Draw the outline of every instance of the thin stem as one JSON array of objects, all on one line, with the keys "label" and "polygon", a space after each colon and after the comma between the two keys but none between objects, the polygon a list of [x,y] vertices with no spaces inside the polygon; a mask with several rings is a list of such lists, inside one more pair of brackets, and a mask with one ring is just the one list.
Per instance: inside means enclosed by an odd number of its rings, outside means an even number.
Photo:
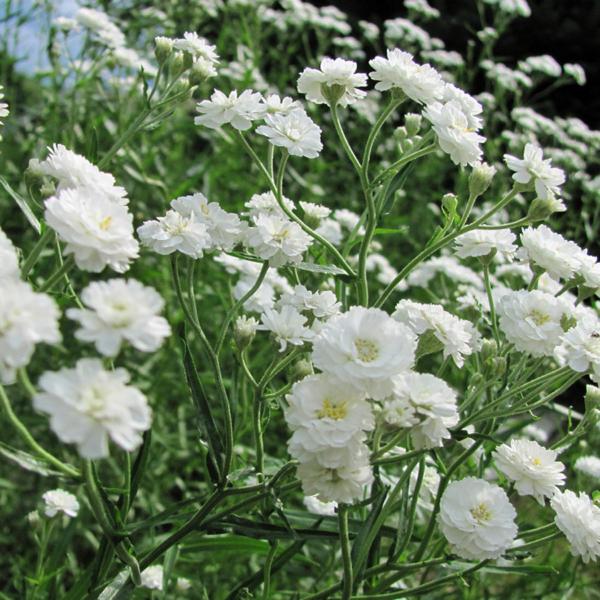
[{"label": "thin stem", "polygon": [[499,349],[500,347],[501,343],[495,306],[490,279],[489,264],[486,262],[483,266],[484,282],[490,310],[490,317],[494,338]]},{"label": "thin stem", "polygon": [[43,232],[31,251],[21,268],[21,274],[23,279],[26,279],[29,273],[39,258],[42,252],[54,234],[53,228],[47,227]]},{"label": "thin stem", "polygon": [[336,104],[330,105],[332,120],[337,134],[345,153],[359,176],[363,190],[367,189],[368,185],[363,167],[353,151],[342,127],[340,122]]},{"label": "thin stem", "polygon": [[223,322],[214,351],[217,356],[219,355],[230,324],[240,309],[258,290],[262,284],[269,270],[269,261],[264,261],[260,272],[254,284],[230,309],[227,313]]},{"label": "thin stem", "polygon": [[390,174],[394,174],[396,172],[402,167],[416,159],[423,157],[435,151],[438,147],[436,142],[426,146],[409,154],[404,155],[376,177],[371,184],[372,188],[382,183]]},{"label": "thin stem", "polygon": [[62,462],[39,445],[30,433],[26,426],[22,423],[13,411],[9,399],[3,386],[0,384],[0,402],[9,420],[21,438],[36,454],[65,475],[72,478],[80,478],[81,474],[78,470],[71,466]]},{"label": "thin stem", "polygon": [[348,513],[349,507],[344,504],[340,504],[338,508],[338,512],[339,534],[341,547],[344,575],[343,577],[342,600],[350,600],[352,596],[353,584],[353,570],[348,525]]},{"label": "thin stem", "polygon": [[264,567],[263,588],[263,595],[262,593],[263,600],[270,600],[271,597],[270,592],[271,574],[271,570],[273,565],[273,561],[275,557],[277,549],[277,541],[275,540],[271,542],[269,552],[266,558]]},{"label": "thin stem", "polygon": [[475,194],[470,194],[467,203],[467,205],[461,217],[458,227],[459,229],[463,228],[469,217],[475,202],[478,196]]},{"label": "thin stem", "polygon": [[75,264],[74,256],[69,256],[55,273],[48,278],[40,288],[40,292],[45,292],[53,288],[65,275],[69,273]]}]

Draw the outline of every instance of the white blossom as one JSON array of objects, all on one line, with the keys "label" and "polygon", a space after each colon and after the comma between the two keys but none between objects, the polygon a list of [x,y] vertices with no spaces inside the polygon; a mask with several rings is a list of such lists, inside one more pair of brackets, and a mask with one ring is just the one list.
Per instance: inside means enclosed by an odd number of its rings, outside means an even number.
[{"label": "white blossom", "polygon": [[374,70],[368,75],[376,82],[375,89],[382,91],[397,89],[401,91],[414,101],[425,104],[429,104],[442,98],[445,84],[439,73],[428,64],[421,65],[415,62],[411,54],[398,49],[387,49],[387,58],[379,56],[373,59],[369,63]]},{"label": "white blossom", "polygon": [[542,506],[546,497],[551,498],[557,490],[557,486],[562,486],[566,476],[563,472],[565,468],[564,464],[556,460],[557,452],[553,450],[545,448],[534,441],[514,439],[508,444],[502,444],[495,451],[493,455],[497,468],[515,483],[516,490],[521,495],[532,495]]},{"label": "white blossom", "polygon": [[321,130],[307,114],[303,109],[299,108],[286,113],[269,114],[265,116],[265,125],[258,126],[255,132],[268,138],[270,143],[276,146],[285,148],[290,155],[316,159],[323,147],[321,140]]},{"label": "white blossom", "polygon": [[0,381],[7,383],[13,383],[16,369],[27,366],[33,355],[36,345],[40,343],[57,344],[62,340],[58,324],[60,316],[59,310],[53,299],[46,294],[34,292],[27,283],[14,279],[7,279],[0,282],[1,289],[0,298]]},{"label": "white blossom", "polygon": [[0,227],[0,281],[9,279],[14,280],[19,279],[20,275],[17,252],[11,240],[6,235]]},{"label": "white blossom", "polygon": [[357,64],[353,61],[324,57],[320,64],[320,69],[307,68],[300,74],[297,84],[297,88],[300,93],[305,94],[308,100],[320,104],[330,103],[329,94],[333,93],[340,105],[347,106],[366,96],[366,92],[358,88],[366,87],[367,75],[360,73],[356,73]]},{"label": "white blossom", "polygon": [[581,456],[577,458],[574,465],[574,469],[577,471],[595,479],[600,479],[600,458],[592,455],[586,456]]},{"label": "white blossom", "polygon": [[84,289],[80,297],[86,309],[71,308],[66,311],[68,317],[78,322],[80,327],[75,334],[78,339],[94,343],[98,352],[107,356],[116,357],[124,341],[128,342],[136,349],[143,352],[154,352],[161,346],[165,338],[169,336],[171,331],[168,322],[158,314],[164,309],[164,300],[153,288],[145,286],[135,280],[112,279],[108,281],[93,282]]},{"label": "white blossom", "polygon": [[64,189],[46,200],[44,217],[48,226],[55,230],[61,239],[66,242],[65,255],[73,254],[78,267],[86,271],[100,272],[107,266],[120,273],[128,271],[130,261],[138,257],[139,247],[133,235],[133,218],[127,207],[110,200],[104,195],[94,195],[84,188]]},{"label": "white blossom", "polygon": [[275,339],[280,345],[279,351],[282,352],[286,350],[288,344],[300,346],[312,337],[312,332],[306,327],[307,319],[304,315],[300,314],[294,307],[287,305],[278,310],[274,309],[266,309],[261,316],[261,324],[257,329],[268,331],[272,333]]},{"label": "white blossom", "polygon": [[565,490],[564,492],[558,491],[551,500],[550,504],[556,514],[555,523],[564,534],[569,542],[573,556],[581,556],[584,563],[588,563],[591,560],[597,560],[600,555],[600,509],[585,492],[580,491],[578,495],[570,490]]},{"label": "white blossom", "polygon": [[100,359],[79,359],[74,369],[64,368],[55,372],[45,372],[39,379],[39,391],[32,400],[35,408],[49,415],[51,428],[61,441],[76,444],[82,458],[95,459],[109,456],[108,437],[128,453],[134,450],[142,443],[141,433],[149,429],[151,422],[151,412],[145,396],[137,389],[129,385],[130,375],[125,369],[119,368],[109,371],[105,370]]},{"label": "white blossom", "polygon": [[455,254],[461,258],[488,256],[490,252],[494,251],[506,259],[511,259],[517,250],[517,246],[514,243],[516,236],[510,230],[504,229],[497,230],[474,230],[460,235],[455,239],[456,247]]},{"label": "white blossom", "polygon": [[173,40],[173,48],[189,54],[195,59],[201,59],[214,65],[214,64],[218,63],[219,59],[215,46],[209,44],[207,40],[201,37],[195,32],[185,32],[182,39],[180,38]]},{"label": "white blossom", "polygon": [[204,100],[197,104],[197,110],[201,114],[194,119],[195,125],[202,125],[215,130],[228,123],[237,130],[244,131],[252,127],[252,122],[261,118],[265,115],[265,107],[263,103],[261,94],[248,89],[244,91],[238,96],[238,92],[234,89],[228,96],[219,90],[214,90],[210,100]]},{"label": "white blossom", "polygon": [[150,589],[162,590],[164,583],[164,571],[162,565],[153,565],[146,568],[141,574],[141,586]]},{"label": "white blossom", "polygon": [[441,531],[451,545],[453,551],[461,557],[470,560],[495,559],[500,557],[512,544],[516,537],[518,530],[515,523],[516,513],[505,492],[498,486],[472,476],[449,484],[442,497],[438,521]]},{"label": "white blossom", "polygon": [[560,194],[560,186],[564,183],[566,178],[564,172],[558,168],[552,167],[550,159],[543,159],[543,150],[534,144],[529,143],[525,146],[523,160],[508,154],[504,154],[504,159],[507,165],[514,173],[513,178],[517,183],[526,184],[533,182],[537,196],[544,200],[553,199],[555,195]]},{"label": "white blossom", "polygon": [[347,312],[330,318],[315,339],[313,345],[313,363],[321,370],[351,384],[375,398],[382,398],[390,394],[393,388],[392,377],[411,368],[415,360],[416,339],[413,333],[404,325],[397,322],[384,312],[378,309],[353,306]]},{"label": "white blossom", "polygon": [[51,518],[55,516],[60,512],[69,517],[76,517],[80,507],[78,500],[73,494],[61,489],[56,489],[45,492],[42,496],[44,503],[44,514]]},{"label": "white blossom", "polygon": [[565,301],[552,295],[539,291],[515,291],[509,290],[500,299],[497,305],[500,328],[510,343],[514,344],[517,350],[528,353],[534,356],[552,356],[555,348],[559,345],[564,332],[562,325],[563,319],[569,316],[570,310]]}]

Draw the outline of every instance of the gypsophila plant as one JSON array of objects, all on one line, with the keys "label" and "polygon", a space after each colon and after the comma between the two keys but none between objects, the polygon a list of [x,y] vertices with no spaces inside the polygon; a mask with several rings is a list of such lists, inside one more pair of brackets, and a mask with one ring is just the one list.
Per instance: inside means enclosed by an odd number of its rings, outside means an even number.
[{"label": "gypsophila plant", "polygon": [[[0,496],[4,510],[1,597],[83,599],[151,598],[246,599],[543,598],[592,597],[600,548],[600,430],[600,262],[585,248],[596,232],[600,184],[593,175],[600,135],[576,119],[545,118],[526,103],[545,87],[586,82],[581,65],[561,65],[550,56],[521,57],[513,68],[494,58],[494,45],[513,19],[532,14],[526,0],[487,0],[477,3],[483,20],[476,37],[479,53],[463,57],[426,32],[427,23],[443,16],[425,0],[405,0],[406,18],[353,25],[341,10],[294,1],[200,0],[191,4],[102,9],[91,7],[56,15],[50,5],[16,13],[23,23],[43,18],[48,37],[47,68],[31,78],[39,88],[34,95],[4,86],[11,107],[0,101],[3,166],[0,181],[0,412],[3,428]],[[561,212],[569,224],[559,232],[552,219]],[[486,87],[473,95],[477,74]]]}]

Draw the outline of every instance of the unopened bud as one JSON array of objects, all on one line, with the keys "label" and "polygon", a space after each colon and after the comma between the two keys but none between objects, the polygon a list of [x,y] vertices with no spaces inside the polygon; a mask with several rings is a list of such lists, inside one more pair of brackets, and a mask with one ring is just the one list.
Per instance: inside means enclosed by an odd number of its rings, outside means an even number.
[{"label": "unopened bud", "polygon": [[155,37],[155,56],[159,65],[162,65],[170,56],[173,51],[173,40],[170,38],[162,36]]},{"label": "unopened bud", "polygon": [[481,353],[481,357],[483,362],[487,362],[487,361],[496,357],[498,352],[498,348],[497,344],[495,340],[486,339],[482,341]]},{"label": "unopened bud", "polygon": [[496,169],[492,166],[485,163],[478,163],[474,166],[469,179],[469,192],[472,197],[478,197],[487,191],[491,183],[496,172]]},{"label": "unopened bud", "polygon": [[410,113],[406,113],[404,121],[404,126],[406,130],[409,137],[413,137],[418,134],[420,130],[422,122],[422,118],[420,114]]},{"label": "unopened bud", "polygon": [[215,76],[217,72],[212,62],[201,57],[199,57],[194,61],[189,74],[189,78],[192,85],[199,85],[211,77]]},{"label": "unopened bud", "polygon": [[292,377],[295,382],[313,374],[314,374],[312,363],[309,360],[303,359],[295,363],[292,370]]},{"label": "unopened bud", "polygon": [[410,139],[405,139],[400,141],[400,147],[403,153],[407,153],[410,151],[414,148],[415,144],[414,140]]},{"label": "unopened bud", "polygon": [[174,78],[179,77],[185,70],[184,61],[185,61],[183,52],[176,51],[171,54],[169,68],[170,66],[170,75]]},{"label": "unopened bud", "polygon": [[447,193],[442,198],[442,207],[443,211],[447,214],[456,214],[458,203],[458,199],[456,195],[451,193]]},{"label": "unopened bud", "polygon": [[535,198],[530,205],[527,217],[530,221],[544,221],[556,212],[561,212],[565,210],[564,204],[559,199],[553,198],[546,199],[544,200],[540,198]]},{"label": "unopened bud", "polygon": [[242,351],[250,345],[257,331],[258,323],[253,317],[247,317],[243,315],[236,319],[234,327],[234,337],[237,347]]},{"label": "unopened bud", "polygon": [[401,127],[397,127],[394,131],[394,135],[397,139],[401,141],[406,139],[408,136],[408,132],[406,128],[407,127],[399,126]]}]

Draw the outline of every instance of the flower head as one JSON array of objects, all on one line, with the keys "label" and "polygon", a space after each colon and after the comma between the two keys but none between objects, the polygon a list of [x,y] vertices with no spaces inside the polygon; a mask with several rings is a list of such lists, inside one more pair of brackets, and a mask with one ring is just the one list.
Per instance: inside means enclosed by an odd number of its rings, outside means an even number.
[{"label": "flower head", "polygon": [[0,227],[0,281],[7,279],[15,280],[20,278],[20,274],[17,253],[15,248],[10,239],[6,235]]},{"label": "flower head", "polygon": [[139,246],[133,235],[133,218],[127,207],[110,200],[103,194],[95,195],[86,188],[74,188],[61,190],[57,195],[47,199],[45,203],[45,218],[47,223],[66,243],[65,254],[73,254],[78,268],[93,272],[100,272],[107,266],[120,273],[128,271],[130,261],[138,257]]},{"label": "flower head", "polygon": [[141,433],[149,429],[151,422],[151,412],[145,396],[137,389],[129,385],[130,374],[122,367],[111,371],[105,370],[100,359],[80,359],[74,369],[64,368],[56,372],[44,372],[39,381],[39,392],[33,399],[34,408],[50,415],[51,428],[64,443],[75,443],[82,457],[92,459],[108,457],[108,437],[126,451],[131,452],[142,443]]},{"label": "flower head", "polygon": [[270,331],[274,336],[276,341],[280,344],[280,352],[285,351],[288,344],[299,346],[303,345],[306,341],[312,337],[312,332],[306,326],[307,318],[299,313],[295,308],[288,305],[282,307],[281,310],[267,309],[261,316],[261,324],[257,328],[260,330]]},{"label": "flower head", "polygon": [[449,484],[442,497],[438,521],[441,531],[451,545],[454,552],[463,558],[471,560],[494,559],[498,558],[509,548],[516,537],[518,529],[515,523],[516,512],[504,491],[499,487],[477,478],[469,477]]},{"label": "flower head", "polygon": [[153,288],[145,286],[135,280],[112,279],[108,281],[94,282],[83,290],[81,300],[87,308],[83,309],[71,308],[66,313],[68,317],[79,322],[80,326],[75,335],[78,339],[94,343],[98,352],[107,356],[117,356],[123,342],[127,341],[138,350],[145,352],[155,352],[171,331],[168,322],[159,315],[165,305],[163,299]]},{"label": "flower head", "polygon": [[558,168],[552,167],[550,159],[543,159],[543,150],[534,144],[529,143],[525,146],[523,160],[508,154],[504,154],[504,159],[507,165],[514,173],[513,178],[517,183],[526,184],[533,182],[537,196],[543,200],[552,199],[556,195],[560,193],[560,186],[564,183],[566,178],[564,171]]},{"label": "flower head", "polygon": [[392,377],[412,367],[415,358],[416,339],[413,333],[404,325],[397,322],[386,313],[378,309],[354,306],[346,312],[329,319],[315,339],[313,345],[313,362],[319,369],[349,383],[374,398],[382,398],[390,394],[393,388]]},{"label": "flower head", "polygon": [[13,383],[16,369],[27,366],[38,343],[56,344],[62,340],[58,325],[60,314],[58,307],[52,298],[46,294],[34,292],[28,284],[16,279],[7,279],[0,282],[2,289],[0,296],[0,380],[6,383]]},{"label": "flower head", "polygon": [[284,113],[268,114],[265,118],[265,124],[258,127],[256,132],[268,138],[271,144],[280,147],[286,148],[291,155],[312,158],[316,158],[323,148],[321,140],[321,130],[302,108],[297,108],[286,114]]},{"label": "flower head", "polygon": [[238,92],[234,89],[228,96],[216,89],[211,96],[210,100],[204,100],[196,105],[200,115],[194,118],[195,125],[202,125],[215,130],[228,123],[237,130],[244,131],[252,127],[252,122],[263,117],[265,113],[265,107],[260,93],[256,93],[251,90],[244,90],[238,97]]},{"label": "flower head", "polygon": [[598,559],[600,555],[600,510],[586,493],[582,492],[578,495],[570,490],[558,491],[552,498],[550,504],[556,514],[555,523],[564,534],[569,542],[573,556],[581,556],[584,563]]},{"label": "flower head", "polygon": [[56,489],[45,492],[42,497],[45,505],[44,508],[44,514],[50,518],[55,516],[60,512],[69,517],[73,517],[77,516],[80,506],[78,500],[73,494],[61,489]]},{"label": "flower head", "polygon": [[366,92],[360,89],[366,86],[367,76],[361,73],[356,73],[357,63],[341,59],[333,59],[326,57],[320,62],[320,69],[306,68],[301,74],[297,83],[298,91],[306,96],[307,100],[320,104],[339,104],[343,106],[349,105],[366,96]]},{"label": "flower head", "polygon": [[557,486],[563,485],[566,476],[563,472],[565,467],[562,463],[556,460],[557,452],[543,447],[533,440],[511,440],[510,444],[502,444],[495,451],[493,455],[497,468],[509,478],[514,481],[517,492],[521,495],[531,495],[543,506],[545,497],[550,498],[557,490]]},{"label": "flower head", "polygon": [[488,256],[493,251],[508,259],[512,259],[518,247],[514,243],[516,236],[509,230],[499,230],[475,230],[459,235],[456,239],[456,246],[455,254],[461,258],[478,257]]}]

